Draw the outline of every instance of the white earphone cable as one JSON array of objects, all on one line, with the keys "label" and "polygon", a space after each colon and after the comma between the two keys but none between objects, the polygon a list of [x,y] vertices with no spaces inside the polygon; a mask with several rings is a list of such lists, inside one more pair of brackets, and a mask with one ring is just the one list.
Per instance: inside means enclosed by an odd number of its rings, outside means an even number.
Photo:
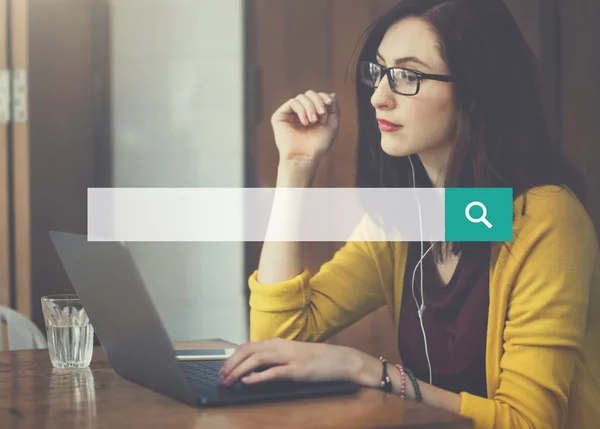
[{"label": "white earphone cable", "polygon": [[[423,242],[423,231],[422,212],[420,202],[416,188],[416,181],[413,163],[409,155],[408,158],[412,169],[413,187],[418,206],[421,244],[421,258],[414,268],[411,282],[413,298],[418,311],[418,315],[423,336],[425,352],[429,371],[429,383],[432,384],[432,368],[428,350],[426,333],[424,328],[423,319],[423,315],[426,307],[425,305],[423,276],[423,261],[425,257],[433,247],[433,243],[424,253]],[[416,271],[420,266],[420,280],[421,306],[417,301],[414,288],[414,283]]]}]

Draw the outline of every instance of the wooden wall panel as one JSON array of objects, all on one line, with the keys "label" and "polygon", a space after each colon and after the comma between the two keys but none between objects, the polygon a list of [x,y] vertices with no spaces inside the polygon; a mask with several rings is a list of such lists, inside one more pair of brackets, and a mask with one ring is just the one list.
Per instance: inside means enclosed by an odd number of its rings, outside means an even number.
[{"label": "wooden wall panel", "polygon": [[[12,135],[12,179],[13,187],[12,191],[13,201],[14,254],[16,307],[17,311],[27,317],[31,318],[31,237],[30,172],[29,109],[27,102],[23,109],[13,110]],[[11,14],[10,18],[11,38],[11,62],[13,74],[29,71],[29,41],[28,26],[29,0],[9,0]],[[13,84],[13,97],[25,88],[16,88]]]},{"label": "wooden wall panel", "polygon": [[[337,94],[342,110],[342,117],[340,133],[329,155],[321,164],[315,182],[315,187],[353,187],[356,140],[356,110],[354,96],[354,83],[351,75],[346,75],[354,50],[364,31],[373,19],[393,5],[396,0],[355,0],[351,2],[340,0],[313,0],[300,2],[292,0],[256,0],[253,8],[256,57],[256,62],[263,74],[261,92],[262,120],[257,126],[255,135],[250,140],[256,139],[256,146],[251,150],[256,161],[255,167],[256,182],[259,187],[275,187],[278,155],[270,122],[271,115],[283,102],[309,89]],[[384,354],[393,359],[397,352],[395,332],[386,309],[382,308],[331,339],[331,343],[353,346],[375,355]],[[333,254],[344,243],[305,243],[307,265],[315,273],[324,262],[331,258]],[[257,254],[248,259],[257,262]]]},{"label": "wooden wall panel", "polygon": [[[330,25],[332,3],[328,0],[308,0],[301,2],[294,0],[257,0],[255,10],[256,47],[257,63],[262,71],[261,112],[262,119],[256,130],[256,162],[257,186],[262,187],[274,187],[277,179],[278,152],[275,143],[270,118],[274,111],[287,100],[311,89],[317,91],[332,92],[330,41],[331,36]],[[333,247],[331,243],[305,243],[307,262],[310,269],[316,271],[323,261],[331,257]],[[330,186],[331,157],[322,162],[315,180],[314,187]]]}]

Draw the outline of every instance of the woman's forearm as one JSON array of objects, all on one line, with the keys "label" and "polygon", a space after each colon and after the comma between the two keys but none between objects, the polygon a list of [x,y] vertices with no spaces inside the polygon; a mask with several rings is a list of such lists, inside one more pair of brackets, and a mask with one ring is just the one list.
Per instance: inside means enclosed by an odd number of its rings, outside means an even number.
[{"label": "woman's forearm", "polygon": [[[298,196],[302,195],[302,189],[311,187],[317,168],[317,162],[306,160],[284,160],[279,164],[275,197],[269,226],[271,230],[267,233],[278,234],[298,231],[300,227],[299,216],[303,203]],[[271,284],[289,280],[302,272],[305,264],[302,243],[291,241],[268,241],[264,242],[260,257],[258,272],[258,282],[265,284]],[[302,188],[297,191],[292,188]]]},{"label": "woman's forearm", "polygon": [[[426,404],[447,410],[456,414],[460,414],[461,402],[461,396],[453,392],[447,391],[423,382],[419,381],[419,385],[422,395],[422,402]],[[411,391],[414,395],[414,391],[411,384]]]},{"label": "woman's forearm", "polygon": [[[351,370],[349,379],[363,386],[370,387],[376,387],[380,385],[382,372],[382,362],[378,359],[363,352],[357,351],[357,356],[356,363]],[[421,393],[423,403],[436,407],[445,409],[454,413],[459,414],[461,405],[461,398],[458,394],[441,389],[421,381],[419,381],[419,386]],[[402,381],[400,372],[392,364],[388,364],[388,374],[391,380],[394,394],[400,395]],[[405,397],[410,400],[416,400],[416,394],[410,379],[406,375],[406,386]]]}]

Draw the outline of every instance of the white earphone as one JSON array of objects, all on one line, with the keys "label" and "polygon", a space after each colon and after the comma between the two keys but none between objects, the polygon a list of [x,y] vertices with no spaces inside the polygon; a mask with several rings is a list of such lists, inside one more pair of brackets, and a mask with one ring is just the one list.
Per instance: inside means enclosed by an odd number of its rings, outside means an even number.
[{"label": "white earphone", "polygon": [[[433,247],[433,243],[424,253],[423,244],[423,227],[421,207],[417,191],[416,190],[416,183],[414,166],[410,156],[408,158],[412,169],[413,187],[418,206],[421,243],[421,257],[413,270],[412,279],[412,292],[416,307],[417,307],[419,320],[424,342],[425,352],[427,360],[429,372],[429,384],[432,384],[432,368],[428,350],[426,333],[424,328],[423,317],[426,307],[425,303],[423,281],[423,261],[425,257]],[[415,275],[417,270],[420,266],[420,280],[421,304],[419,304],[416,298],[414,286]]]}]

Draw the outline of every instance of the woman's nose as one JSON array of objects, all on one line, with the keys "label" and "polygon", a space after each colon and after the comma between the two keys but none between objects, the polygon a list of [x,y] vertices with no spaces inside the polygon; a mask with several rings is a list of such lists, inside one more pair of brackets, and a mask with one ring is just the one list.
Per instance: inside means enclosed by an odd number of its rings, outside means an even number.
[{"label": "woman's nose", "polygon": [[395,105],[395,98],[393,93],[391,90],[387,76],[384,76],[375,90],[371,99],[371,102],[374,108],[380,110],[387,110],[392,109]]}]

